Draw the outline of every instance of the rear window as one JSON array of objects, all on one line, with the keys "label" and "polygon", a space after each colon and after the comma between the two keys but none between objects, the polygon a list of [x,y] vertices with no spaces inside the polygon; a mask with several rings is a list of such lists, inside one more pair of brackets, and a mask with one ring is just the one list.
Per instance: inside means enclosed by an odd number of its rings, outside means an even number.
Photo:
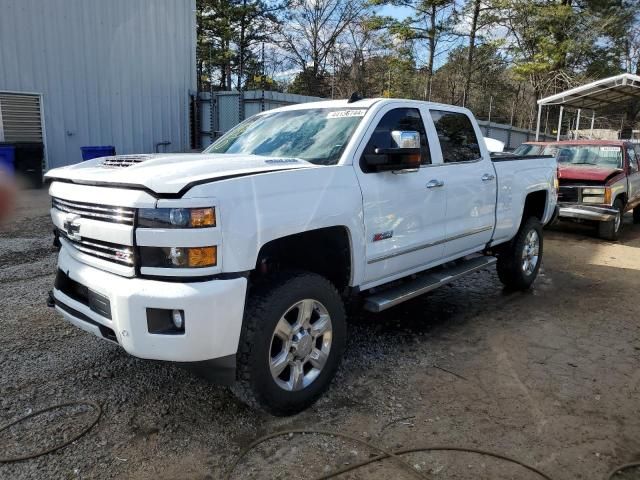
[{"label": "rear window", "polygon": [[475,131],[469,117],[462,113],[433,110],[430,112],[434,122],[441,148],[444,163],[452,163],[478,160],[481,156],[480,149]]},{"label": "rear window", "polygon": [[540,145],[522,144],[516,148],[513,152],[514,155],[525,156],[535,156],[541,154],[545,146]]}]

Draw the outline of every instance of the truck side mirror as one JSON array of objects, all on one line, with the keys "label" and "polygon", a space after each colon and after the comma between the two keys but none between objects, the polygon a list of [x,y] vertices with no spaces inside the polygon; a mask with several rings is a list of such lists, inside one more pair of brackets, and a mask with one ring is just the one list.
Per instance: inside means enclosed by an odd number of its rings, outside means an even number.
[{"label": "truck side mirror", "polygon": [[421,161],[420,134],[416,131],[392,131],[391,136],[396,146],[391,148],[376,148],[372,154],[364,154],[364,160],[365,166],[368,172],[393,171],[400,171],[415,170],[419,168]]}]

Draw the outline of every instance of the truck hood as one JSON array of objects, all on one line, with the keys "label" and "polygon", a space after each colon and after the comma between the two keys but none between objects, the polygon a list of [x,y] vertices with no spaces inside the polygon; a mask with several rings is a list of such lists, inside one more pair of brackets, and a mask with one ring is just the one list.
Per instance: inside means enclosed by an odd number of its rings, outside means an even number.
[{"label": "truck hood", "polygon": [[605,182],[616,175],[622,173],[621,169],[589,165],[562,164],[558,163],[558,179],[573,180],[596,181]]},{"label": "truck hood", "polygon": [[162,194],[175,194],[191,185],[241,176],[302,168],[321,168],[306,161],[293,158],[279,158],[239,154],[146,154],[142,155],[125,155],[97,158],[69,166],[50,170],[44,177],[48,179],[68,181],[81,184],[110,185],[128,187],[143,187]]}]

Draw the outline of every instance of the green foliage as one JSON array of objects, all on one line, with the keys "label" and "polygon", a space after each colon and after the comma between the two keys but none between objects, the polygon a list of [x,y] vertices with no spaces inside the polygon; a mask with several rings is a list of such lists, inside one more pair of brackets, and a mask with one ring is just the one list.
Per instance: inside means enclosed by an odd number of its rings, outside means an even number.
[{"label": "green foliage", "polygon": [[579,78],[585,75],[598,77],[619,73],[621,66],[620,60],[626,31],[632,18],[631,3],[624,0],[611,1],[595,0],[574,1],[570,0],[501,0],[506,13],[505,23],[515,40],[509,49],[514,65],[513,71],[518,78],[530,82],[538,97],[570,86],[572,78]]},{"label": "green foliage", "polygon": [[[535,100],[587,81],[612,75],[626,70],[640,73],[640,9],[636,0],[288,0],[280,5],[267,0],[197,0],[198,73],[202,85],[220,89],[257,88],[286,89],[290,92],[345,99],[355,90],[369,97],[378,96],[414,98],[466,105],[481,117],[488,117],[491,103],[491,118],[529,128],[535,118]],[[402,12],[409,12],[406,18],[377,16],[371,10],[379,6],[402,7]],[[273,79],[282,70],[298,70],[287,85],[280,84]],[[259,46],[264,43],[271,47],[267,60],[276,66],[266,71]],[[628,116],[638,115],[640,105],[630,108]],[[279,52],[283,57],[279,64],[272,59]]]},{"label": "green foliage", "polygon": [[270,34],[273,30],[273,25],[276,20],[274,12],[282,8],[279,4],[268,4],[262,0],[196,0],[198,74],[201,87],[210,83],[212,87],[220,89],[244,88],[247,81],[253,77],[256,72],[256,66],[260,61],[256,47],[259,43],[270,41]]}]

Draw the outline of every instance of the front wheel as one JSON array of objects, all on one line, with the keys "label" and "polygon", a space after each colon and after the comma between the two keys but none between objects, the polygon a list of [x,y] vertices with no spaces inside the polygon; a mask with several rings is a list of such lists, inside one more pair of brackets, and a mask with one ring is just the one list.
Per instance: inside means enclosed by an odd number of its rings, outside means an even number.
[{"label": "front wheel", "polygon": [[346,343],[346,323],[343,303],[334,286],[322,276],[306,272],[284,272],[267,280],[251,292],[246,308],[237,358],[237,383],[231,388],[241,400],[250,406],[260,408],[276,415],[288,415],[296,413],[310,406],[328,387],[339,365]]},{"label": "front wheel", "polygon": [[622,200],[619,198],[614,201],[613,207],[618,212],[613,220],[606,222],[598,222],[598,233],[601,238],[612,241],[617,240],[623,227],[624,204]]},{"label": "front wheel", "polygon": [[503,247],[498,255],[497,272],[500,280],[507,288],[518,290],[526,290],[531,286],[537,276],[541,263],[543,251],[542,225],[536,217],[530,217],[524,222],[513,240]]},{"label": "front wheel", "polygon": [[636,224],[640,224],[640,206],[636,206],[633,210],[633,223]]}]

